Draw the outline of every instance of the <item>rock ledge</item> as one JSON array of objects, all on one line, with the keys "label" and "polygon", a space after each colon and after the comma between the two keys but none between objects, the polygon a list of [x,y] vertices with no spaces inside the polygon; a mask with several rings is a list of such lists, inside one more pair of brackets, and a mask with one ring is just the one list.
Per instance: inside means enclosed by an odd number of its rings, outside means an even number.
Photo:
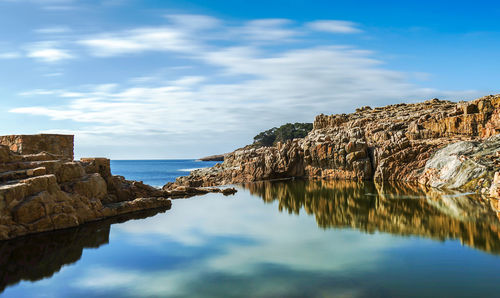
[{"label": "rock ledge", "polygon": [[211,186],[295,177],[359,180],[394,181],[418,182],[437,187],[471,190],[500,197],[500,139],[497,135],[500,131],[500,95],[490,95],[471,101],[457,103],[435,99],[413,104],[398,104],[375,108],[363,107],[350,114],[320,115],[315,118],[313,130],[304,138],[296,139],[270,147],[252,148],[242,148],[226,155],[223,162],[208,169],[202,169],[191,172],[189,176],[179,177],[174,185],[195,187],[202,186]]},{"label": "rock ledge", "polygon": [[105,158],[83,158],[79,161],[73,161],[73,136],[53,135],[40,135],[24,136],[8,136],[0,137],[0,241],[28,234],[78,226],[84,223],[136,211],[156,208],[170,209],[172,203],[169,198],[189,197],[210,192],[225,192],[214,187],[208,190],[196,188],[179,188],[167,191],[155,188],[138,181],[130,181],[121,176],[112,176],[110,166],[110,160]]}]

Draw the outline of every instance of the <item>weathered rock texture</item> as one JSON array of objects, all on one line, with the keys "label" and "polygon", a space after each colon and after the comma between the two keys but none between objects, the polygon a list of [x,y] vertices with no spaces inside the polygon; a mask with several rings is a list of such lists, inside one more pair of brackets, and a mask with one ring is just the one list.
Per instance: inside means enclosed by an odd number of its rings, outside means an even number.
[{"label": "weathered rock texture", "polygon": [[[208,186],[295,177],[347,179],[355,180],[412,181],[418,182],[421,177],[430,166],[426,167],[426,163],[435,152],[449,144],[461,141],[472,141],[479,142],[500,133],[500,95],[482,97],[469,102],[455,103],[436,99],[414,104],[399,104],[376,108],[365,107],[357,109],[355,113],[326,116],[320,115],[316,117],[313,130],[303,139],[296,139],[270,147],[239,149],[225,156],[224,162],[211,168],[193,171],[189,176],[177,178],[176,185],[200,186]],[[493,163],[481,184],[481,188],[489,188],[492,183],[492,173],[499,170],[498,163]],[[433,178],[421,182],[433,184]]]},{"label": "weathered rock texture", "polygon": [[500,167],[500,134],[489,138],[482,142],[466,141],[457,142],[449,145],[437,151],[426,164],[425,169],[419,180],[420,183],[439,188],[461,189],[465,191],[487,194],[491,194],[492,197],[500,198],[495,191],[498,183],[495,179],[495,174],[497,178],[500,172],[496,172]]},{"label": "weathered rock texture", "polygon": [[[77,226],[87,222],[140,210],[156,208],[169,208],[171,204],[170,198],[188,197],[208,192],[222,192],[215,188],[204,190],[185,187],[167,191],[161,190],[137,181],[130,181],[121,176],[112,176],[109,158],[84,158],[79,161],[74,161],[69,158],[70,148],[72,156],[73,144],[67,144],[73,137],[49,135],[38,135],[33,137],[27,136],[8,136],[2,138],[12,140],[12,146],[0,145],[0,241],[28,234]],[[44,152],[33,154],[18,154],[34,151],[28,146],[32,144],[35,149],[49,148],[52,153]],[[14,145],[16,152],[10,150]],[[35,140],[41,140],[39,145]]]},{"label": "weathered rock texture", "polygon": [[10,150],[20,154],[34,154],[42,152],[51,153],[59,158],[73,160],[74,156],[74,135],[43,134],[39,134],[37,135],[14,135],[0,136],[0,144],[8,146]]}]

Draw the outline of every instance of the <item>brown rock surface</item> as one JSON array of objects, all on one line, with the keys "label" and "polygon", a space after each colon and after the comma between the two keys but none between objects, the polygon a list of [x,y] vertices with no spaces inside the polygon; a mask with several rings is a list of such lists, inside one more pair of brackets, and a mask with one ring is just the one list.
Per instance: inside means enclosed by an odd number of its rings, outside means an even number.
[{"label": "brown rock surface", "polygon": [[0,136],[0,144],[8,146],[10,150],[20,154],[36,154],[42,152],[47,152],[65,159],[73,160],[74,142],[74,135],[44,134],[39,134],[37,135],[16,135]]},{"label": "brown rock surface", "polygon": [[[494,179],[489,191],[490,191],[490,196],[495,199],[500,200],[500,172],[496,172],[494,175]],[[498,209],[500,209],[499,207]]]},{"label": "brown rock surface", "polygon": [[181,186],[177,186],[171,183],[164,186],[163,189],[167,195],[173,199],[178,198],[186,198],[191,197],[196,195],[200,195],[210,193],[221,193],[226,196],[235,194],[238,191],[234,188],[226,188],[222,189],[215,187],[199,187]]},{"label": "brown rock surface", "polygon": [[[195,170],[188,176],[178,178],[175,184],[189,186],[209,186],[293,177],[324,178],[359,180],[398,181],[413,181],[418,182],[425,170],[427,161],[438,150],[449,144],[461,141],[480,141],[500,133],[500,95],[490,95],[471,101],[457,103],[435,99],[413,104],[398,104],[376,108],[364,107],[351,114],[328,115],[320,115],[315,118],[313,130],[303,139],[295,139],[272,147],[250,148],[242,148],[226,155],[223,163],[208,169]],[[485,187],[492,183],[490,179],[481,183]],[[500,171],[500,165],[496,164],[492,170]]]},{"label": "brown rock surface", "polygon": [[[186,197],[211,192],[222,192],[218,189],[204,190],[196,188],[180,189],[173,193],[152,187],[141,182],[128,180],[120,176],[112,176],[109,158],[85,158],[79,161],[74,161],[69,158],[69,150],[73,154],[73,137],[52,135],[23,136],[0,137],[8,145],[0,145],[0,241],[28,234],[78,226],[84,223],[122,214],[148,209],[161,208],[170,208],[172,202],[167,198]],[[32,145],[37,151],[41,148],[50,150],[46,152],[34,152]],[[18,152],[30,152],[22,155]]]}]

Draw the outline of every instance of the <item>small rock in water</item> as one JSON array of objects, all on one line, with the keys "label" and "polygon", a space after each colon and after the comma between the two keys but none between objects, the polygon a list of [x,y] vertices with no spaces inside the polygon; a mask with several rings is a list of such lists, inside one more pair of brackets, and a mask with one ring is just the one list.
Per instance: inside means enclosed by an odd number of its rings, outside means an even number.
[{"label": "small rock in water", "polygon": [[226,188],[222,190],[222,194],[226,196],[235,194],[238,191],[234,188]]}]

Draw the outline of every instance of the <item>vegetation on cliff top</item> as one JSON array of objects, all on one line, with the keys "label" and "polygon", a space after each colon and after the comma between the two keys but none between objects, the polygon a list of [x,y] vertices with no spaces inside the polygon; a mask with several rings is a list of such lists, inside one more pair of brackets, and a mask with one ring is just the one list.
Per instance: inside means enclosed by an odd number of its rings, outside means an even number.
[{"label": "vegetation on cliff top", "polygon": [[279,127],[274,127],[270,129],[260,133],[254,137],[253,146],[272,146],[278,142],[284,142],[291,139],[298,138],[303,138],[311,131],[313,127],[312,123],[288,123]]}]

